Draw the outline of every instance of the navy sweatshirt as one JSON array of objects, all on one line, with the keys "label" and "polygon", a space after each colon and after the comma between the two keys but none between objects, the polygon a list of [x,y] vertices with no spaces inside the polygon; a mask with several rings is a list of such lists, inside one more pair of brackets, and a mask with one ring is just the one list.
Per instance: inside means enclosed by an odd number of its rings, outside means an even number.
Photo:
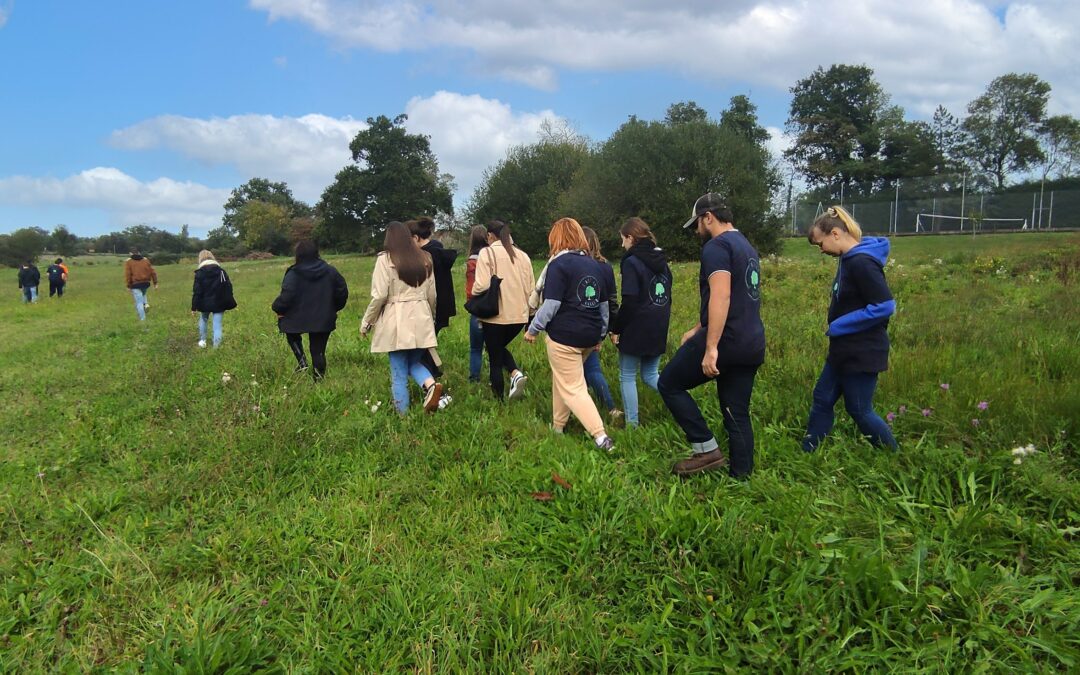
[{"label": "navy sweatshirt", "polygon": [[889,346],[887,330],[889,318],[895,311],[895,302],[886,281],[883,268],[888,259],[890,244],[887,238],[865,237],[861,242],[840,257],[832,289],[832,296],[828,314],[830,342],[827,361],[841,372],[855,372],[875,373],[887,370]]}]

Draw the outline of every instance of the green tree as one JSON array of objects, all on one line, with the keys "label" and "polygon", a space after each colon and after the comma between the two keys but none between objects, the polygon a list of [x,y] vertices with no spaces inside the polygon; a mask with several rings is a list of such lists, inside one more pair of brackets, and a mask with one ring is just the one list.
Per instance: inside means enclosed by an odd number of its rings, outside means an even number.
[{"label": "green tree", "polygon": [[810,187],[836,189],[842,184],[849,193],[855,187],[873,186],[881,178],[882,120],[887,116],[896,114],[887,95],[875,79],[871,67],[837,64],[826,70],[819,66],[810,76],[797,82],[791,90],[793,95],[786,127],[794,138],[793,145],[785,154],[805,177]]},{"label": "green tree", "polygon": [[1041,179],[1045,181],[1053,172],[1059,178],[1068,178],[1072,176],[1074,168],[1080,163],[1080,121],[1070,115],[1056,115],[1046,119],[1040,127],[1039,136],[1043,156],[1040,168]]},{"label": "green tree", "polygon": [[665,118],[665,122],[669,125],[673,125],[696,122],[705,122],[708,118],[708,112],[693,101],[673,103],[668,107]]},{"label": "green tree", "polygon": [[70,256],[75,254],[78,246],[78,237],[70,232],[64,225],[57,225],[54,229],[49,238],[49,247],[62,256]]},{"label": "green tree", "polygon": [[1043,158],[1037,134],[1043,122],[1051,87],[1035,75],[1010,73],[994,79],[985,92],[970,103],[962,127],[966,135],[963,154],[973,167],[990,178],[999,190],[1004,188],[1009,175],[1027,170]]},{"label": "green tree", "polygon": [[720,126],[758,145],[764,145],[770,138],[769,132],[759,124],[756,107],[746,95],[736,95],[730,99],[729,107],[721,113]]},{"label": "green tree", "polygon": [[287,253],[289,248],[289,235],[291,219],[289,209],[285,205],[259,201],[248,201],[235,213],[234,224],[241,242],[249,249],[281,254]]},{"label": "green tree", "polygon": [[49,242],[49,233],[44,229],[37,227],[17,229],[9,235],[0,235],[0,263],[12,267],[17,267],[28,260],[36,260],[46,248]]},{"label": "green tree", "polygon": [[350,144],[353,163],[343,168],[324,192],[316,210],[320,219],[317,236],[326,244],[336,247],[371,250],[377,247],[386,224],[391,221],[407,219],[418,215],[443,216],[452,214],[452,177],[439,172],[437,159],[431,150],[429,136],[408,133],[404,126],[407,116],[399,115],[392,120],[384,116],[367,119],[368,128],[359,132]]},{"label": "green tree", "polygon": [[781,222],[770,214],[771,194],[780,184],[766,150],[730,128],[709,120],[690,122],[646,122],[632,117],[589,157],[561,202],[563,212],[594,228],[611,250],[617,241],[617,230],[627,217],[638,216],[648,222],[667,251],[677,258],[690,259],[699,254],[700,244],[692,233],[681,229],[696,198],[710,190],[726,195],[739,227],[763,253],[776,249]]},{"label": "green tree", "polygon": [[291,191],[285,182],[273,182],[263,178],[253,178],[242,185],[232,190],[230,197],[224,205],[224,214],[222,223],[228,233],[237,234],[237,215],[246,203],[254,201],[277,205],[286,208],[290,218],[311,216],[314,210],[305,203],[294,198]]},{"label": "green tree", "polygon": [[495,218],[510,223],[515,243],[531,255],[541,255],[547,251],[547,232],[550,224],[563,215],[559,210],[561,197],[571,186],[575,176],[589,155],[588,141],[580,136],[557,134],[546,136],[538,143],[513,147],[507,152],[507,156],[496,165],[487,169],[466,208],[466,216],[470,222],[482,223]]}]

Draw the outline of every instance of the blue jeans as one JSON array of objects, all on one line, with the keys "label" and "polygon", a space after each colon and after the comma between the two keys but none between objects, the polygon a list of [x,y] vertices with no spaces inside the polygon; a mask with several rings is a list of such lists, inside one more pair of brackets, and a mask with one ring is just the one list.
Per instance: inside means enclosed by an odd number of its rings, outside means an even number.
[{"label": "blue jeans", "polygon": [[147,303],[147,290],[133,288],[131,289],[137,313],[140,321],[145,320],[145,306]]},{"label": "blue jeans", "polygon": [[408,380],[410,376],[421,388],[425,381],[432,377],[430,371],[422,365],[421,358],[427,349],[410,349],[389,352],[391,379],[391,386],[394,403],[399,413],[403,414],[407,412],[410,400],[408,386]]},{"label": "blue jeans", "polygon": [[218,347],[222,340],[222,328],[223,312],[217,312],[213,313],[205,312],[200,312],[198,325],[200,340],[205,342],[207,333],[207,324],[208,318],[212,316],[213,346]]},{"label": "blue jeans", "polygon": [[878,377],[878,373],[841,373],[826,362],[813,391],[813,400],[802,446],[804,451],[813,452],[834,426],[834,408],[839,398],[843,395],[846,410],[855,422],[861,433],[875,446],[896,449],[897,443],[888,425],[873,411],[872,400]]},{"label": "blue jeans", "polygon": [[720,367],[720,374],[714,378],[707,378],[702,370],[707,330],[703,328],[677,350],[660,375],[658,382],[658,390],[669,410],[684,432],[695,454],[717,450],[718,443],[689,391],[711,380],[715,380],[724,426],[728,436],[730,475],[737,477],[750,476],[754,465],[754,435],[749,413],[753,386],[758,365],[728,365]]},{"label": "blue jeans", "polygon": [[24,303],[36,303],[37,301],[38,290],[36,286],[24,286],[22,290],[24,301]]},{"label": "blue jeans", "polygon": [[659,368],[660,356],[639,356],[622,353],[619,356],[620,374],[620,385],[626,422],[628,426],[635,427],[639,426],[638,395],[636,383],[637,373],[640,368],[642,379],[646,385],[654,390],[658,390]]},{"label": "blue jeans", "polygon": [[484,348],[483,332],[480,321],[476,316],[470,316],[469,331],[469,353],[470,357],[469,364],[470,368],[469,373],[469,381],[479,382],[482,367]]},{"label": "blue jeans", "polygon": [[598,351],[593,351],[587,358],[584,363],[584,374],[588,386],[600,399],[606,410],[610,411],[616,408],[615,403],[608,384],[604,376],[601,366],[600,355]]}]

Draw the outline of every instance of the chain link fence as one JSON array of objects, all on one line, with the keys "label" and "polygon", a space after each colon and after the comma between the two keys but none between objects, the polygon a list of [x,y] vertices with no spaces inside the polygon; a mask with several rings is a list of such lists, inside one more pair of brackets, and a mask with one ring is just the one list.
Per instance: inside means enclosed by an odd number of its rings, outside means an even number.
[{"label": "chain link fence", "polygon": [[867,233],[876,234],[971,233],[1003,231],[1032,231],[1080,228],[1080,190],[1053,190],[1037,188],[1033,191],[997,192],[971,189],[961,177],[932,177],[923,179],[907,179],[871,194],[861,193],[843,195],[842,189],[837,200],[796,200],[790,209],[788,227],[789,234],[796,236],[804,234],[812,222],[828,207],[839,203],[849,211]]}]

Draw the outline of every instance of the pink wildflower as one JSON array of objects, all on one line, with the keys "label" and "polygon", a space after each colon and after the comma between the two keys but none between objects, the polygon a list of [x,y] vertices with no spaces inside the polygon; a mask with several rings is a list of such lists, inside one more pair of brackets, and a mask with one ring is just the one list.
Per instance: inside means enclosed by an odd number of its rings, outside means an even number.
[{"label": "pink wildflower", "polygon": [[886,418],[887,422],[891,424],[897,416],[892,412],[888,412],[890,413],[887,413]]},{"label": "pink wildflower", "polygon": [[973,427],[977,427],[980,425],[980,421],[978,418],[974,418],[970,421]]},{"label": "pink wildflower", "polygon": [[932,408],[923,408],[921,412],[922,416],[927,417],[929,417],[932,413]]},{"label": "pink wildflower", "polygon": [[943,391],[947,391],[951,388],[949,383],[942,383],[941,382],[940,387]]},{"label": "pink wildflower", "polygon": [[987,410],[989,406],[989,402],[984,400],[985,401],[980,401],[976,407],[980,410]]}]

